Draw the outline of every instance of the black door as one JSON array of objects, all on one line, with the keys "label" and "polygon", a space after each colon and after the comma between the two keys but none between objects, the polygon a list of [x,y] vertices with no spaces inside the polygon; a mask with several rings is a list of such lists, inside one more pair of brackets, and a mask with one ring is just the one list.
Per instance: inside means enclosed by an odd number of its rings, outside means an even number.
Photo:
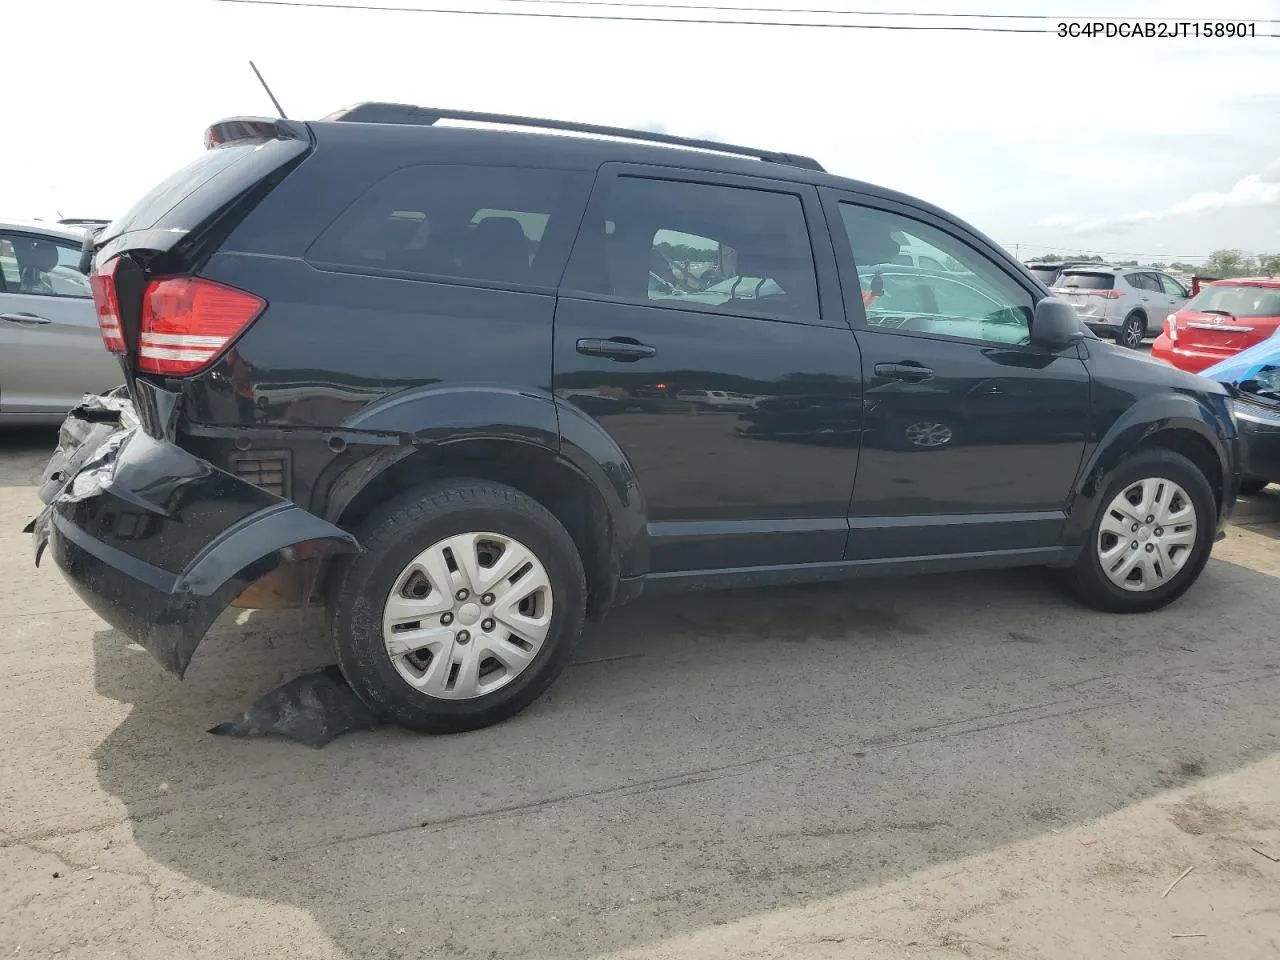
[{"label": "black door", "polygon": [[[1040,548],[1055,545],[1065,519],[1063,508],[1083,456],[1088,420],[1089,374],[1075,346],[1051,354],[1028,344],[1034,301],[1032,285],[1004,267],[985,243],[921,212],[888,203],[877,204],[832,192],[827,198],[841,272],[862,355],[867,410],[862,455],[850,512],[848,559],[893,558]],[[906,266],[926,259],[942,268]]]},{"label": "black door", "polygon": [[826,231],[816,190],[806,185],[611,163],[599,177],[562,289],[555,316],[554,387],[565,417],[586,416],[618,446],[635,470],[649,523],[650,570],[658,573],[840,560],[847,534],[846,512],[858,456],[860,394],[858,349],[842,312],[831,244],[811,241],[811,226]]}]

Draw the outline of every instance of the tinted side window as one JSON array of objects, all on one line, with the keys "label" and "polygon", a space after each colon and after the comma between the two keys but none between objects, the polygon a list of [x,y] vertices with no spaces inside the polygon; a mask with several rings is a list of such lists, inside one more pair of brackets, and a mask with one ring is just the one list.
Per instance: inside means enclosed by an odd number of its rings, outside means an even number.
[{"label": "tinted side window", "polygon": [[520,286],[555,287],[562,272],[590,190],[591,174],[567,171],[444,165],[426,165],[401,169],[374,185],[318,237],[306,256],[314,264],[359,272],[495,282]]},{"label": "tinted side window", "polygon": [[572,284],[587,292],[663,306],[801,321],[819,319],[815,266],[801,199],[794,195],[742,188],[623,176],[609,184],[603,224],[589,225],[583,232],[583,254]]},{"label": "tinted side window", "polygon": [[89,298],[91,294],[88,278],[79,271],[80,249],[68,243],[58,242],[45,238],[16,234],[8,235],[0,234],[0,289],[5,292],[32,295]]},{"label": "tinted side window", "polygon": [[1152,276],[1148,274],[1139,273],[1127,275],[1126,279],[1130,286],[1136,289],[1159,292],[1159,287]]},{"label": "tinted side window", "polygon": [[[1003,344],[1025,344],[1028,340],[1034,305],[1031,295],[995,264],[965,244],[935,228],[900,215],[843,202],[840,211],[853,254],[868,325],[876,328],[950,336]],[[945,263],[955,262],[957,267],[945,275],[898,266],[899,251],[907,245]]]}]

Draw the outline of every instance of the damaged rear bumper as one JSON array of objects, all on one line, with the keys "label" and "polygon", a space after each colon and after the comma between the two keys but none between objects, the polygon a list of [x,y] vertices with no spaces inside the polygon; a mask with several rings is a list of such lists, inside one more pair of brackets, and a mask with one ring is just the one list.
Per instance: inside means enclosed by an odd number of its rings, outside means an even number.
[{"label": "damaged rear bumper", "polygon": [[219,614],[252,583],[282,564],[359,551],[354,536],[293,504],[217,468],[169,442],[147,435],[132,418],[126,400],[113,412],[102,407],[101,398],[88,398],[68,416],[40,493],[47,507],[30,526],[37,565],[46,549],[75,591],[96,614],[147,650],[168,670],[181,678],[202,638]]}]

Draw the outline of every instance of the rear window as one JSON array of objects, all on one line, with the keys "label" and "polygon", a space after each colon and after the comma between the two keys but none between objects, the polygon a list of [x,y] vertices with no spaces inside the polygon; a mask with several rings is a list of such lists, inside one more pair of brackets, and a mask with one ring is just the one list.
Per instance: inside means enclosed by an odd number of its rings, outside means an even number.
[{"label": "rear window", "polygon": [[1057,282],[1057,286],[1096,290],[1110,290],[1114,288],[1115,275],[1111,274],[1080,272],[1070,272],[1064,272]]},{"label": "rear window", "polygon": [[150,230],[171,232],[177,237],[194,230],[240,195],[309,150],[309,144],[300,140],[269,140],[265,141],[244,141],[208,150],[151,189],[125,213],[103,229],[96,239],[99,247],[110,239],[125,233]]},{"label": "rear window", "polygon": [[1184,309],[1206,312],[1224,312],[1236,317],[1280,317],[1280,289],[1241,285],[1231,285],[1219,286],[1214,285],[1204,288]]},{"label": "rear window", "polygon": [[592,176],[584,172],[473,166],[425,165],[401,169],[375,184],[322,233],[309,250],[306,259],[315,264],[354,272],[492,281],[522,286],[554,287],[558,283],[586,203]]},{"label": "rear window", "polygon": [[250,143],[209,150],[168,177],[146,194],[131,208],[108,227],[108,233],[114,234],[151,228],[182,199],[200,188],[254,151],[259,144]]},{"label": "rear window", "polygon": [[1030,272],[1043,283],[1047,284],[1053,281],[1059,272],[1059,268],[1052,266],[1034,266],[1029,268]]}]

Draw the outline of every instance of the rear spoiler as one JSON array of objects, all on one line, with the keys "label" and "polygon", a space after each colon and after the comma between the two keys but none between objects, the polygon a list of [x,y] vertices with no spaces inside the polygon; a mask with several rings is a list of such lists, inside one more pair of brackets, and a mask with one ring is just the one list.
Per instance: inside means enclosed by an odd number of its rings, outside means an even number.
[{"label": "rear spoiler", "polygon": [[204,135],[205,149],[213,149],[230,144],[251,140],[310,140],[310,135],[305,125],[282,118],[234,117],[217,121],[208,127]]}]

